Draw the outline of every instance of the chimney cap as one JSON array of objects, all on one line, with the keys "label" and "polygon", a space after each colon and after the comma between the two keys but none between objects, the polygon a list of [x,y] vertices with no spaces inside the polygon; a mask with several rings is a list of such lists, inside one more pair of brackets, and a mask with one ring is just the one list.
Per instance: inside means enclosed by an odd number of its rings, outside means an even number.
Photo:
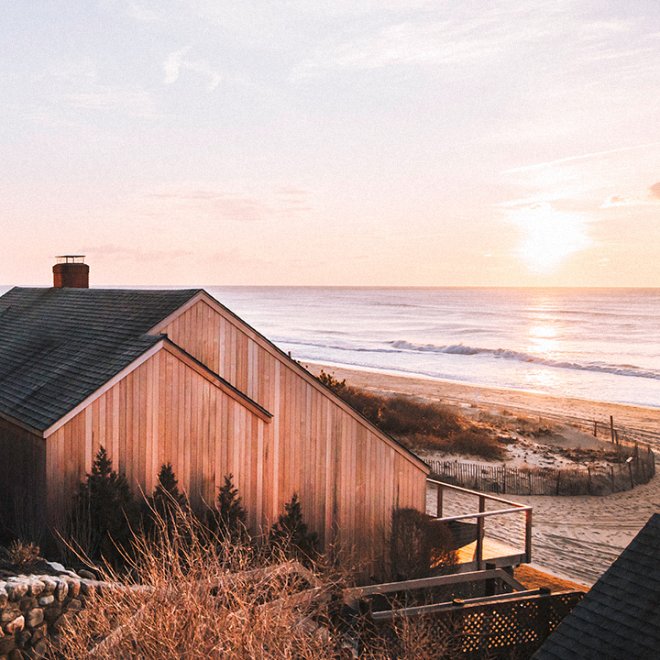
[{"label": "chimney cap", "polygon": [[84,263],[85,255],[79,255],[70,254],[66,255],[59,255],[55,257],[57,259],[57,263]]}]

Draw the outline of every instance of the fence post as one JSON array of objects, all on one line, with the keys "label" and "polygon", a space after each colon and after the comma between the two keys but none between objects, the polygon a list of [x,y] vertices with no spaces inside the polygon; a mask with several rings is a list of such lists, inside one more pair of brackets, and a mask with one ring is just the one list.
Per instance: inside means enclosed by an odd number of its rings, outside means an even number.
[{"label": "fence post", "polygon": [[592,493],[591,473],[591,467],[589,466],[587,466],[588,478],[588,494],[591,495]]},{"label": "fence post", "polygon": [[610,465],[610,473],[611,477],[612,493],[616,492],[615,491],[615,484],[614,469],[613,465]]},{"label": "fence post", "polygon": [[559,495],[560,491],[560,483],[561,471],[559,468],[557,471],[556,490],[556,495]]},{"label": "fence post", "polygon": [[613,417],[614,416],[610,415],[610,424],[611,438],[611,442],[615,444],[615,435]]},{"label": "fence post", "polygon": [[436,509],[436,518],[443,518],[443,494],[444,488],[439,484],[437,484],[436,489],[437,496]]},{"label": "fence post", "polygon": [[631,489],[634,489],[634,481],[632,464],[632,460],[628,462],[629,472],[631,485]]},{"label": "fence post", "polygon": [[597,428],[598,422],[596,421],[594,421],[594,428],[593,433],[594,437],[597,437]]},{"label": "fence post", "polygon": [[532,495],[532,488],[531,477],[531,473],[532,472],[528,471],[528,481],[529,495]]},{"label": "fence post", "polygon": [[506,465],[503,465],[503,494],[506,494],[506,483],[507,479],[506,478],[507,474],[507,470]]}]

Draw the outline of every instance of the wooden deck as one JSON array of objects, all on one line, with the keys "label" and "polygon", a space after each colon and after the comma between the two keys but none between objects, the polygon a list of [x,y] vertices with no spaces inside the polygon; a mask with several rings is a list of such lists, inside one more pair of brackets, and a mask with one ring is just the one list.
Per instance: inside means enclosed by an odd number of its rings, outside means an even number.
[{"label": "wooden deck", "polygon": [[[526,556],[514,547],[491,538],[484,537],[483,542],[482,559],[482,563],[490,567],[490,565],[499,568],[517,566],[525,562]],[[457,552],[458,561],[461,572],[478,570],[477,545],[477,541],[473,542],[458,549]]]},{"label": "wooden deck", "polygon": [[[457,550],[459,564],[458,571],[481,570],[485,568],[511,568],[531,561],[532,551],[532,507],[514,502],[503,498],[474,491],[429,478],[426,482],[436,490],[436,521],[440,523],[452,524],[476,521],[476,540],[461,546]],[[504,515],[511,516],[515,515],[524,516],[524,539],[520,539],[518,547],[486,536],[485,531],[485,519]],[[445,495],[447,491],[462,498],[461,508],[468,511],[459,515],[443,516]],[[489,503],[497,508],[490,510],[486,510]]]}]

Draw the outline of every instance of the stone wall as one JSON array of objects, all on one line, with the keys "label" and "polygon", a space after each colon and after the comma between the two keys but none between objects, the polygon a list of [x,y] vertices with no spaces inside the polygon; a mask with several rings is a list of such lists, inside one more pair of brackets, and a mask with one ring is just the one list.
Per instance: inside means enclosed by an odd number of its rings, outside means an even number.
[{"label": "stone wall", "polygon": [[53,576],[47,575],[9,577],[0,581],[0,660],[17,660],[24,657],[33,658],[42,657],[47,645],[46,638],[57,634],[63,623],[83,607],[87,596],[103,584],[94,580],[66,575]]}]

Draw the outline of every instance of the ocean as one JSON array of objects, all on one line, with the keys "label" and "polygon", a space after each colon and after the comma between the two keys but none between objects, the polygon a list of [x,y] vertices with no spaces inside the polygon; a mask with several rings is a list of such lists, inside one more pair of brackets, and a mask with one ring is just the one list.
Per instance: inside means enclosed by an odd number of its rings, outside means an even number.
[{"label": "ocean", "polygon": [[[453,381],[467,384],[509,388],[603,401],[660,407],[660,289],[360,288],[290,287],[206,287],[211,294],[298,360],[348,366]],[[9,288],[0,286],[0,294]]]},{"label": "ocean", "polygon": [[468,384],[508,388],[611,402],[660,407],[660,289],[347,288],[233,287],[206,287],[216,297],[296,359],[454,381]]}]

